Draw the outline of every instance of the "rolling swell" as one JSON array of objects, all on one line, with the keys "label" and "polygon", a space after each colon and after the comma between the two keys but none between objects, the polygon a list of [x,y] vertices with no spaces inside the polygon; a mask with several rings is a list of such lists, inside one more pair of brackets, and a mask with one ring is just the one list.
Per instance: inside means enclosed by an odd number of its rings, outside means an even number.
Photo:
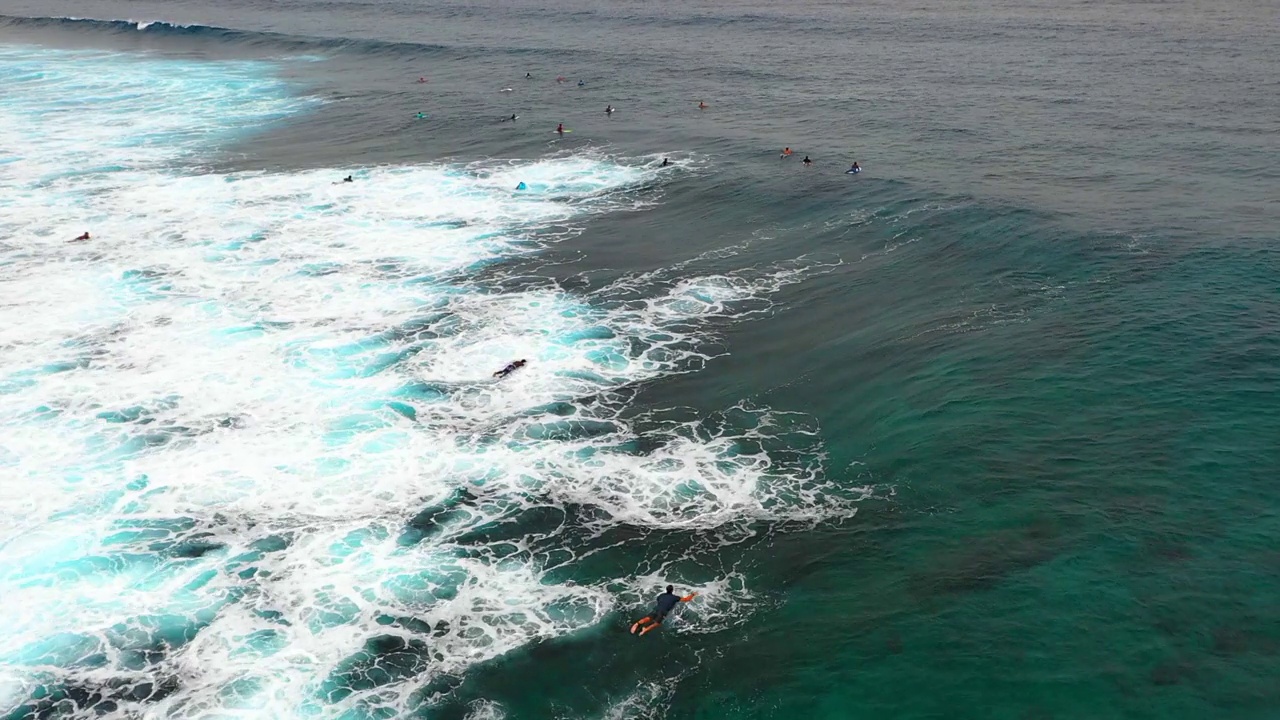
[{"label": "rolling swell", "polygon": [[[13,259],[23,301],[50,309],[41,325],[5,322],[3,378],[22,381],[0,398],[0,418],[20,419],[11,439],[17,473],[54,479],[8,500],[39,507],[0,526],[6,540],[1,589],[65,611],[21,616],[0,634],[0,649],[22,684],[3,704],[19,716],[88,717],[107,712],[142,713],[163,702],[176,716],[252,702],[283,718],[318,703],[329,718],[354,705],[371,716],[424,709],[476,664],[598,624],[616,610],[642,602],[667,576],[717,592],[699,608],[701,633],[740,624],[757,601],[724,551],[780,526],[851,515],[862,490],[836,487],[823,474],[819,434],[807,417],[742,405],[706,415],[670,408],[631,409],[634,388],[704,367],[717,328],[769,308],[769,295],[829,266],[799,259],[729,270],[682,265],[585,293],[568,293],[546,278],[493,282],[480,272],[582,232],[592,218],[647,210],[660,187],[680,177],[648,160],[570,151],[533,160],[406,164],[357,170],[358,183],[333,183],[339,169],[190,175],[185,163],[213,138],[205,117],[258,126],[302,108],[260,63],[220,64],[24,48],[5,51],[8,68],[37,68],[5,106],[7,132],[27,137],[26,155],[0,177],[23,201],[12,206],[16,234],[41,240],[40,249]],[[43,109],[88,75],[111,118],[90,142]],[[100,217],[95,255],[56,239],[87,207]],[[108,152],[120,155],[114,167],[41,184],[29,177]],[[185,112],[153,123],[159,84]],[[515,356],[531,364],[500,383],[490,373]],[[53,191],[75,200],[53,217],[42,201]],[[93,354],[83,362],[52,363],[70,344]],[[532,191],[512,194],[516,178],[531,178]]]},{"label": "rolling swell", "polygon": [[553,52],[537,48],[504,47],[494,48],[463,45],[389,41],[373,39],[298,35],[266,31],[245,30],[218,26],[123,19],[102,19],[71,17],[37,17],[0,14],[0,30],[9,29],[20,31],[44,30],[83,33],[90,36],[229,45],[250,49],[284,53],[311,54],[352,54],[390,58],[415,58],[446,57],[458,55],[470,56],[476,53],[501,53],[534,57],[546,54],[559,56],[592,55],[590,50],[557,50]]},{"label": "rolling swell", "polygon": [[0,29],[9,28],[19,30],[42,29],[67,30],[107,36],[142,36],[150,38],[172,38],[234,44],[256,48],[267,47],[286,52],[353,52],[377,54],[411,54],[420,56],[446,52],[449,48],[439,45],[342,38],[309,37],[264,31],[252,31],[197,24],[181,24],[162,21],[112,20],[71,17],[37,17],[0,15]]}]

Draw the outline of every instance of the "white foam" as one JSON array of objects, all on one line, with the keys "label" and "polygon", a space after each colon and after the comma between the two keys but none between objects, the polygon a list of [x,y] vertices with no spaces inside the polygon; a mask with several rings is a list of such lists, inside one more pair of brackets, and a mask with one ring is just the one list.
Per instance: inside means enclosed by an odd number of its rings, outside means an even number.
[{"label": "white foam", "polygon": [[[522,541],[463,540],[528,508],[574,504],[596,508],[599,527],[721,528],[727,541],[750,534],[752,522],[822,518],[850,512],[852,497],[825,482],[816,443],[801,462],[778,464],[769,453],[815,435],[804,417],[741,405],[715,426],[658,413],[624,420],[623,387],[698,368],[709,359],[709,324],[768,310],[770,294],[825,267],[810,260],[725,274],[658,273],[584,299],[547,284],[500,292],[473,282],[471,273],[571,234],[594,214],[643,206],[657,169],[608,157],[566,156],[532,162],[333,169],[291,173],[185,174],[180,167],[234,130],[305,107],[255,64],[178,64],[89,53],[4,50],[0,68],[47,68],[48,80],[25,76],[0,102],[0,147],[22,135],[22,159],[0,167],[8,245],[0,249],[0,421],[6,429],[0,444],[0,592],[10,610],[0,631],[0,656],[25,671],[0,683],[0,691],[26,697],[33,684],[129,685],[177,677],[176,689],[164,699],[121,701],[120,711],[167,717],[336,717],[347,711],[415,707],[431,701],[431,682],[526,645],[588,627],[662,583],[658,576],[557,585]],[[422,644],[404,650],[405,673],[343,689],[366,644],[384,635]],[[744,577],[707,581],[700,630],[722,629],[751,611]],[[419,543],[401,542],[408,521],[435,504],[453,508]],[[87,128],[57,106],[91,91],[102,117]],[[499,383],[490,374],[515,356],[531,362]],[[643,454],[626,450],[641,433],[657,447]],[[69,245],[90,219],[93,241]],[[93,708],[75,708],[68,716],[93,717]],[[67,176],[68,166],[102,169]],[[357,182],[332,184],[353,171]]]}]

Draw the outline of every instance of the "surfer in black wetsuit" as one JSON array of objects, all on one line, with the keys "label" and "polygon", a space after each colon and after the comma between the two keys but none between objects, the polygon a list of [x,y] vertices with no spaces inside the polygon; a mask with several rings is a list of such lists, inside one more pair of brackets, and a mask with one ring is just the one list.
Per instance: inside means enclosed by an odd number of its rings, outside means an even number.
[{"label": "surfer in black wetsuit", "polygon": [[504,378],[515,370],[524,366],[527,362],[524,358],[510,363],[500,370],[493,373],[493,376],[497,378]]},{"label": "surfer in black wetsuit", "polygon": [[660,167],[667,167],[671,165],[672,164],[669,160],[668,158],[664,158],[662,162]]},{"label": "surfer in black wetsuit", "polygon": [[683,597],[674,594],[674,589],[673,585],[668,585],[665,592],[657,598],[654,610],[647,616],[639,620],[631,626],[630,633],[643,635],[652,630],[657,629],[668,614],[681,602],[688,602],[698,595],[695,591]]},{"label": "surfer in black wetsuit", "polygon": [[802,162],[806,167],[812,165],[812,162],[810,158],[806,155]]},{"label": "surfer in black wetsuit", "polygon": [[86,231],[81,235],[73,239],[73,241],[86,241],[90,239],[90,233]]},{"label": "surfer in black wetsuit", "polygon": [[349,175],[344,178],[342,182],[347,183],[353,182],[353,175]]},{"label": "surfer in black wetsuit", "polygon": [[532,73],[527,72],[525,78],[526,79],[533,79],[533,76],[530,74]]}]

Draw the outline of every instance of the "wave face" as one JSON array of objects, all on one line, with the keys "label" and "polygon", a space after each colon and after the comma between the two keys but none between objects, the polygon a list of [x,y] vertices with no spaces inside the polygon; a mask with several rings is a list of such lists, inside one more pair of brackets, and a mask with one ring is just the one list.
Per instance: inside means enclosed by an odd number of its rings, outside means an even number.
[{"label": "wave face", "polygon": [[393,42],[371,39],[304,36],[264,31],[243,30],[211,25],[174,23],[161,20],[104,19],[73,17],[36,17],[0,14],[0,30],[9,29],[19,32],[45,30],[88,33],[100,38],[113,36],[135,39],[169,39],[189,43],[205,42],[218,45],[232,45],[249,48],[262,47],[281,52],[321,52],[344,51],[386,55],[402,54],[420,58],[445,49],[443,46],[409,42]]},{"label": "wave face", "polygon": [[[628,407],[637,385],[699,369],[714,351],[714,326],[767,310],[771,293],[825,268],[807,260],[705,276],[679,266],[576,295],[538,277],[507,278],[505,265],[575,233],[603,213],[636,212],[660,199],[663,179],[650,162],[579,153],[532,161],[220,174],[199,171],[205,159],[242,136],[311,108],[261,62],[187,62],[93,52],[0,50],[0,72],[9,79],[0,102],[0,285],[0,473],[0,593],[8,607],[0,633],[0,706],[11,717],[396,717],[430,709],[478,665],[513,650],[596,627],[618,609],[629,613],[669,580],[707,593],[686,632],[717,632],[744,620],[759,603],[744,575],[698,551],[740,542],[769,524],[848,515],[859,491],[836,489],[823,475],[821,447],[811,419],[743,404],[712,416]],[[530,363],[499,382],[491,373],[517,357]],[[482,702],[474,712],[494,716],[501,708]],[[91,242],[67,242],[88,229]]]}]

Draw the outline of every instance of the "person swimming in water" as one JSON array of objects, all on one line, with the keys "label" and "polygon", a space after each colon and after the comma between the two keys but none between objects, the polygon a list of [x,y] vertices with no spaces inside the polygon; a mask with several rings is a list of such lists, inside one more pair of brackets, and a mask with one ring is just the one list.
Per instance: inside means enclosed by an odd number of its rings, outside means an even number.
[{"label": "person swimming in water", "polygon": [[781,153],[779,158],[785,158],[789,157],[793,154],[791,149],[789,147],[785,147]]},{"label": "person swimming in water", "polygon": [[500,370],[493,373],[493,376],[500,379],[504,378],[519,368],[524,366],[527,362],[524,358],[507,364],[505,367]]},{"label": "person swimming in water", "polygon": [[660,166],[661,167],[667,167],[671,165],[672,163],[670,162],[668,158],[664,158]]},{"label": "person swimming in water", "polygon": [[427,81],[425,77],[419,77],[417,81],[418,84],[423,84],[427,83]]},{"label": "person swimming in water", "polygon": [[90,239],[90,233],[87,231],[81,235],[73,239],[73,241],[86,241]]},{"label": "person swimming in water", "polygon": [[806,155],[802,162],[806,167],[812,165],[812,162],[810,158]]},{"label": "person swimming in water", "polygon": [[699,109],[707,109],[709,106],[704,102],[700,100],[698,106]]},{"label": "person swimming in water", "polygon": [[698,593],[693,592],[686,596],[682,597],[675,595],[673,585],[668,585],[665,592],[657,598],[654,610],[647,616],[635,622],[631,627],[630,632],[636,635],[638,628],[640,637],[648,632],[657,629],[668,614],[681,602],[688,602],[695,598]]}]

